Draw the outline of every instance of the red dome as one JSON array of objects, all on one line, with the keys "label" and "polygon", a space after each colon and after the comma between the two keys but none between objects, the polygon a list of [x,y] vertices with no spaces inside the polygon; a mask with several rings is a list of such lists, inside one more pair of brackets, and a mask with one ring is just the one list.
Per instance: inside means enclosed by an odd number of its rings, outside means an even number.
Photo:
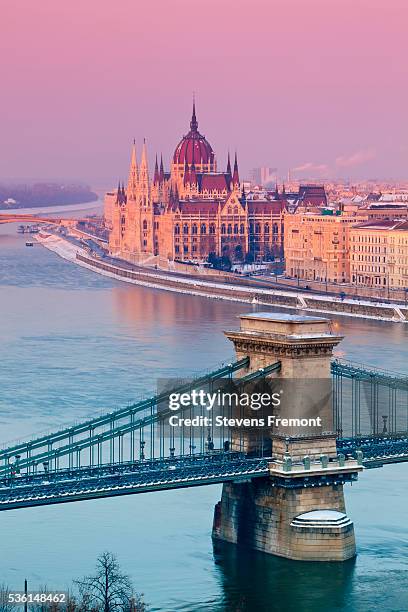
[{"label": "red dome", "polygon": [[193,112],[192,119],[190,123],[190,132],[185,136],[182,139],[174,151],[173,162],[179,164],[193,164],[191,163],[199,164],[201,163],[206,164],[214,162],[214,153],[211,146],[205,138],[205,137],[198,132],[198,123],[196,119],[195,109],[195,105],[193,105]]}]

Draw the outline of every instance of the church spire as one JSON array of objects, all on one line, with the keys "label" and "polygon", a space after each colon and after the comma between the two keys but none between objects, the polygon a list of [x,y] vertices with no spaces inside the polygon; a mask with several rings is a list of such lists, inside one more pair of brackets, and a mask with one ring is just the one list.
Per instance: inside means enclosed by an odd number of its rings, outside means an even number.
[{"label": "church spire", "polygon": [[143,141],[143,145],[142,152],[140,168],[144,167],[147,168],[147,158],[146,141],[144,137]]},{"label": "church spire", "polygon": [[159,175],[158,162],[157,155],[156,153],[155,161],[154,176],[153,181],[155,185],[160,181]]},{"label": "church spire", "polygon": [[232,175],[231,165],[230,158],[230,153],[228,152],[227,169],[227,173],[231,179]]},{"label": "church spire", "polygon": [[239,187],[239,176],[237,158],[237,153],[235,152],[234,168],[232,180],[234,187],[238,185]]},{"label": "church spire", "polygon": [[136,147],[135,140],[133,140],[132,150],[131,155],[131,161],[129,174],[128,185],[128,197],[134,197],[137,188],[138,178],[138,169],[136,153]]},{"label": "church spire", "polygon": [[150,187],[149,182],[149,178],[147,156],[146,142],[144,138],[141,160],[139,170],[139,187],[143,193],[146,197],[148,196]]},{"label": "church spire", "polygon": [[197,132],[198,130],[198,124],[196,116],[195,102],[195,98],[193,95],[193,103],[192,118],[190,124],[190,128],[192,132]]},{"label": "church spire", "polygon": [[163,183],[164,181],[164,173],[163,158],[161,153],[160,165],[159,180],[160,183]]}]

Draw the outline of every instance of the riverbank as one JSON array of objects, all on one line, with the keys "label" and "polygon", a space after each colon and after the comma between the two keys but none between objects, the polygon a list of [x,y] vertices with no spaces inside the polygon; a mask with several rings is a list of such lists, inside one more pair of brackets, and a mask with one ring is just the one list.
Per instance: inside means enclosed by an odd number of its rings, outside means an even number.
[{"label": "riverbank", "polygon": [[85,202],[74,204],[63,204],[59,205],[55,204],[41,206],[29,208],[8,208],[0,209],[0,214],[5,214],[10,215],[14,214],[19,215],[27,214],[40,215],[38,214],[45,215],[55,213],[57,212],[70,213],[97,208],[101,208],[102,209],[103,203],[101,199],[97,199],[90,202]]},{"label": "riverbank", "polygon": [[76,264],[108,277],[129,283],[164,290],[216,299],[286,308],[324,314],[333,314],[395,322],[408,322],[408,309],[397,304],[377,303],[361,300],[346,299],[342,300],[332,296],[318,295],[308,295],[286,291],[245,286],[244,281],[226,284],[214,280],[182,276],[175,273],[162,272],[149,268],[130,269],[124,264],[111,263],[93,255],[85,249],[59,236],[40,233],[37,237],[38,242],[61,257]]}]

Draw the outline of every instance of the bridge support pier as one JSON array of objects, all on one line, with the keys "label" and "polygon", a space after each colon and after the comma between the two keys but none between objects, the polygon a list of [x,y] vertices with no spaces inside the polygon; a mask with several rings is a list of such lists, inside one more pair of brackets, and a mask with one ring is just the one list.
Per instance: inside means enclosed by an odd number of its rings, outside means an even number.
[{"label": "bridge support pier", "polygon": [[[353,523],[346,517],[343,489],[343,484],[312,488],[291,489],[275,486],[267,479],[257,479],[244,483],[228,483],[223,486],[222,498],[215,508],[213,530],[213,538],[249,547],[263,552],[297,560],[322,561],[343,561],[355,556],[355,541]],[[306,514],[317,510],[316,514],[308,516]]]},{"label": "bridge support pier", "polygon": [[[272,458],[269,467],[270,477],[223,484],[222,499],[215,507],[213,530],[213,538],[229,542],[295,560],[322,561],[343,561],[356,556],[353,522],[346,516],[343,483],[357,479],[357,474],[362,468],[356,462],[337,455],[331,408],[331,397],[326,393],[325,397],[314,398],[313,410],[319,410],[324,421],[321,430],[299,435],[283,435],[281,431],[271,430],[269,434],[272,441]],[[332,334],[327,319],[270,313],[261,313],[241,316],[241,329],[237,332],[226,332],[227,337],[233,341],[238,357],[250,356],[249,372],[277,361],[281,361],[281,378],[316,380],[330,378],[330,362],[333,349],[342,338]],[[298,416],[312,414],[305,397],[294,397],[282,416],[290,416],[291,410]]]}]

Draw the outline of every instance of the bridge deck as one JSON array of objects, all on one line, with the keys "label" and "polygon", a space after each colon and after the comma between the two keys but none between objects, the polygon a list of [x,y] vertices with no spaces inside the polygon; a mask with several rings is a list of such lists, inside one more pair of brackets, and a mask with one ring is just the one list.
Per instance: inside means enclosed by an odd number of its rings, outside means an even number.
[{"label": "bridge deck", "polygon": [[16,479],[11,483],[0,484],[0,511],[34,506],[56,504],[97,498],[140,493],[221,483],[259,477],[268,475],[268,463],[271,459],[263,458],[248,458],[240,454],[215,453],[211,455],[182,457],[169,460],[158,460],[105,466],[100,468],[85,468],[54,474],[23,477]]}]

